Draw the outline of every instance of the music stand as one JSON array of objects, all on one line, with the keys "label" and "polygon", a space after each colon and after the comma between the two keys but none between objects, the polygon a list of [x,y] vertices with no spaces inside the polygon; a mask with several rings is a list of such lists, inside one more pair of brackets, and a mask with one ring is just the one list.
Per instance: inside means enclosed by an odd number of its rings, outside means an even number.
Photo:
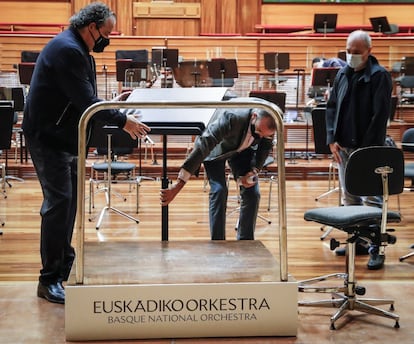
[{"label": "music stand", "polygon": [[268,52],[264,53],[264,63],[265,69],[271,72],[282,72],[290,68],[290,54],[288,53],[280,52],[282,53],[276,52]]},{"label": "music stand", "polygon": [[[209,76],[213,79],[213,86],[230,87],[234,85],[234,78],[238,78],[238,74],[237,61],[234,59],[217,58],[207,62]],[[215,80],[221,80],[220,86],[216,84]]]},{"label": "music stand", "polygon": [[152,58],[152,65],[156,65],[158,67],[156,68],[165,67],[169,67],[173,69],[177,67],[178,67],[178,56],[179,50],[177,49],[172,49],[162,48],[160,49],[152,49],[151,60]]},{"label": "music stand", "polygon": [[277,86],[279,81],[279,73],[285,71],[285,70],[290,68],[290,55],[291,54],[282,52],[283,53],[275,52],[268,52],[264,53],[264,63],[265,69],[269,71],[274,73],[275,83],[275,90],[277,90]]},{"label": "music stand", "polygon": [[160,76],[161,74],[161,88],[173,88],[173,70],[178,67],[178,49],[170,49],[162,48],[160,49],[152,49],[152,64],[157,71],[161,71]]},{"label": "music stand", "polygon": [[18,64],[18,70],[20,83],[23,85],[30,85],[35,65],[35,63],[33,62],[23,62]]},{"label": "music stand", "polygon": [[332,33],[335,32],[337,21],[337,14],[335,13],[333,14],[315,14],[314,17],[314,22],[313,27],[315,32],[320,33],[324,33],[325,36],[327,32],[328,33]]},{"label": "music stand", "polygon": [[386,16],[382,16],[380,17],[373,17],[369,18],[374,32],[385,33],[392,31]]},{"label": "music stand", "polygon": [[249,96],[250,97],[254,97],[263,99],[275,104],[282,110],[282,113],[285,113],[286,99],[286,93],[282,92],[276,92],[272,90],[267,91],[267,90],[264,91],[260,90],[256,90],[254,91],[250,91]]},{"label": "music stand", "polygon": [[312,78],[311,85],[314,86],[326,86],[330,87],[332,84],[340,68],[336,67],[327,67],[325,68],[314,68],[312,72]]}]

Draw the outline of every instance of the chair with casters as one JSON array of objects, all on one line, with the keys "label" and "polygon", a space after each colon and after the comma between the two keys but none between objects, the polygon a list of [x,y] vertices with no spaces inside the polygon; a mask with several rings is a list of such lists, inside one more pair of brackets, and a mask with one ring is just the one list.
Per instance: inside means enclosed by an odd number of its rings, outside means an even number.
[{"label": "chair with casters", "polygon": [[[135,164],[127,161],[123,161],[119,158],[124,155],[128,155],[132,153],[134,148],[137,147],[137,140],[133,140],[128,133],[117,127],[105,125],[99,122],[94,123],[89,145],[91,147],[96,147],[96,150],[99,155],[105,155],[105,162],[96,162],[91,165],[89,208],[90,215],[94,207],[95,197],[95,193],[103,192],[105,194],[106,204],[102,209],[99,215],[96,225],[96,229],[99,229],[103,221],[103,217],[107,211],[112,211],[120,215],[137,223],[139,223],[138,219],[112,206],[112,196],[114,195],[125,201],[128,199],[119,193],[112,190],[112,184],[128,184],[131,192],[131,186],[135,186],[136,190],[136,213],[138,213],[139,207],[139,189],[141,178],[135,176]],[[88,220],[93,222],[93,216]],[[94,186],[99,189],[94,191]],[[100,187],[101,183],[105,186]]]},{"label": "chair with casters", "polygon": [[[329,146],[326,142],[326,117],[325,119],[326,108],[322,107],[317,107],[311,110],[313,133],[315,154],[326,155],[331,155],[331,152]],[[342,204],[341,196],[342,192],[338,176],[338,166],[335,161],[331,160],[329,164],[328,173],[328,190],[325,192],[315,197],[315,202],[334,193],[338,193],[338,205]],[[331,233],[334,228],[330,227],[322,226],[320,230],[324,232],[319,239],[323,240]]]},{"label": "chair with casters", "polygon": [[[414,152],[414,128],[409,128],[403,133],[401,145],[404,152]],[[405,191],[414,191],[414,163],[406,163],[404,169],[404,177],[410,180],[411,182],[410,186],[404,188]],[[403,261],[408,258],[414,256],[414,250],[400,257],[398,260]],[[409,248],[414,249],[414,244]]]},{"label": "chair with casters", "polygon": [[[304,217],[305,221],[312,221],[338,229],[347,233],[346,248],[346,262],[345,273],[336,273],[300,281],[298,285],[298,292],[331,293],[331,299],[314,301],[308,300],[300,300],[298,306],[325,307],[335,307],[339,309],[330,317],[331,329],[335,329],[335,322],[348,312],[353,310],[389,318],[395,320],[395,327],[399,328],[399,316],[391,312],[394,308],[394,301],[390,299],[360,298],[356,296],[364,295],[366,290],[363,286],[358,285],[355,276],[355,253],[357,239],[379,244],[379,254],[384,254],[385,245],[395,243],[396,239],[387,232],[387,223],[401,221],[400,213],[388,210],[388,203],[389,195],[399,194],[403,191],[404,175],[404,162],[402,150],[396,147],[382,146],[360,148],[351,154],[345,172],[345,185],[349,193],[360,196],[373,196],[382,195],[383,199],[382,208],[362,205],[315,208],[305,212]],[[342,286],[326,286],[331,279],[343,279],[344,283]],[[376,306],[390,304],[390,311],[383,310]],[[335,249],[339,243],[332,238],[331,243],[331,250]]]}]

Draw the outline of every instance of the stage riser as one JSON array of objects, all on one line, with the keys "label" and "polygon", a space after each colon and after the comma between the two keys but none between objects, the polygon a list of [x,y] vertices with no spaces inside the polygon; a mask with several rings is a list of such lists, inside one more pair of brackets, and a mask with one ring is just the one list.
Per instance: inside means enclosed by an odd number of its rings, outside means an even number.
[{"label": "stage riser", "polygon": [[70,286],[66,288],[65,322],[67,339],[72,341],[91,340],[141,339],[154,338],[240,337],[259,336],[297,336],[297,282],[262,283],[252,283],[160,285]]}]

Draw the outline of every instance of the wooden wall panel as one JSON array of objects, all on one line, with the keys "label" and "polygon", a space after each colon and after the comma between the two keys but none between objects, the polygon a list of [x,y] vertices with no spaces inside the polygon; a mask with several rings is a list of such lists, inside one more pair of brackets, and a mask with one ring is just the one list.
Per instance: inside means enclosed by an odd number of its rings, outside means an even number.
[{"label": "wooden wall panel", "polygon": [[71,15],[72,15],[70,2],[56,2],[52,1],[36,2],[26,2],[4,1],[0,1],[0,22],[36,23],[49,23],[53,24],[58,23],[67,23]]},{"label": "wooden wall panel", "polygon": [[[184,60],[205,60],[209,57],[237,58],[240,74],[253,74],[266,73],[263,61],[263,53],[269,51],[290,52],[290,73],[296,68],[305,68],[309,74],[311,67],[311,59],[316,56],[336,56],[337,52],[345,47],[346,37],[309,38],[297,37],[256,38],[252,37],[192,37],[148,36],[143,37],[131,36],[113,36],[109,47],[105,49],[104,53],[96,54],[97,70],[102,70],[105,64],[108,68],[109,73],[115,73],[115,51],[119,49],[146,49],[151,52],[152,47],[165,46],[169,48],[177,48]],[[0,35],[0,71],[15,71],[13,65],[19,62],[21,50],[40,50],[53,36]],[[373,37],[373,53],[385,67],[390,69],[395,62],[400,61],[403,56],[411,55],[414,50],[414,40],[403,37]]]},{"label": "wooden wall panel", "polygon": [[377,16],[387,16],[390,23],[395,23],[401,25],[413,25],[412,15],[414,8],[414,4],[335,4],[331,3],[327,4],[319,4],[269,4],[261,6],[262,14],[261,24],[286,25],[306,25],[313,26],[314,13],[338,13],[338,18],[337,25],[370,25],[369,18]]}]

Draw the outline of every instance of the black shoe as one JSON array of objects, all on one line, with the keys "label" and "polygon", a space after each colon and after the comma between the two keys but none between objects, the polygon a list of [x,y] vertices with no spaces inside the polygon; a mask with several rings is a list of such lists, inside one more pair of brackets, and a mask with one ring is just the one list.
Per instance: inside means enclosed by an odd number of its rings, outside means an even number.
[{"label": "black shoe", "polygon": [[370,256],[367,266],[369,270],[378,270],[383,268],[385,259],[385,255],[381,255],[377,253],[371,253]]},{"label": "black shoe", "polygon": [[[369,253],[369,247],[367,247],[361,244],[356,244],[356,248],[355,249],[356,255],[368,255]],[[346,252],[346,247],[340,247],[335,250],[336,255],[339,256],[345,256]]]},{"label": "black shoe", "polygon": [[43,298],[50,302],[62,304],[66,303],[65,302],[65,292],[63,288],[61,283],[59,282],[52,284],[46,285],[39,282],[37,291],[37,295],[38,297]]}]

